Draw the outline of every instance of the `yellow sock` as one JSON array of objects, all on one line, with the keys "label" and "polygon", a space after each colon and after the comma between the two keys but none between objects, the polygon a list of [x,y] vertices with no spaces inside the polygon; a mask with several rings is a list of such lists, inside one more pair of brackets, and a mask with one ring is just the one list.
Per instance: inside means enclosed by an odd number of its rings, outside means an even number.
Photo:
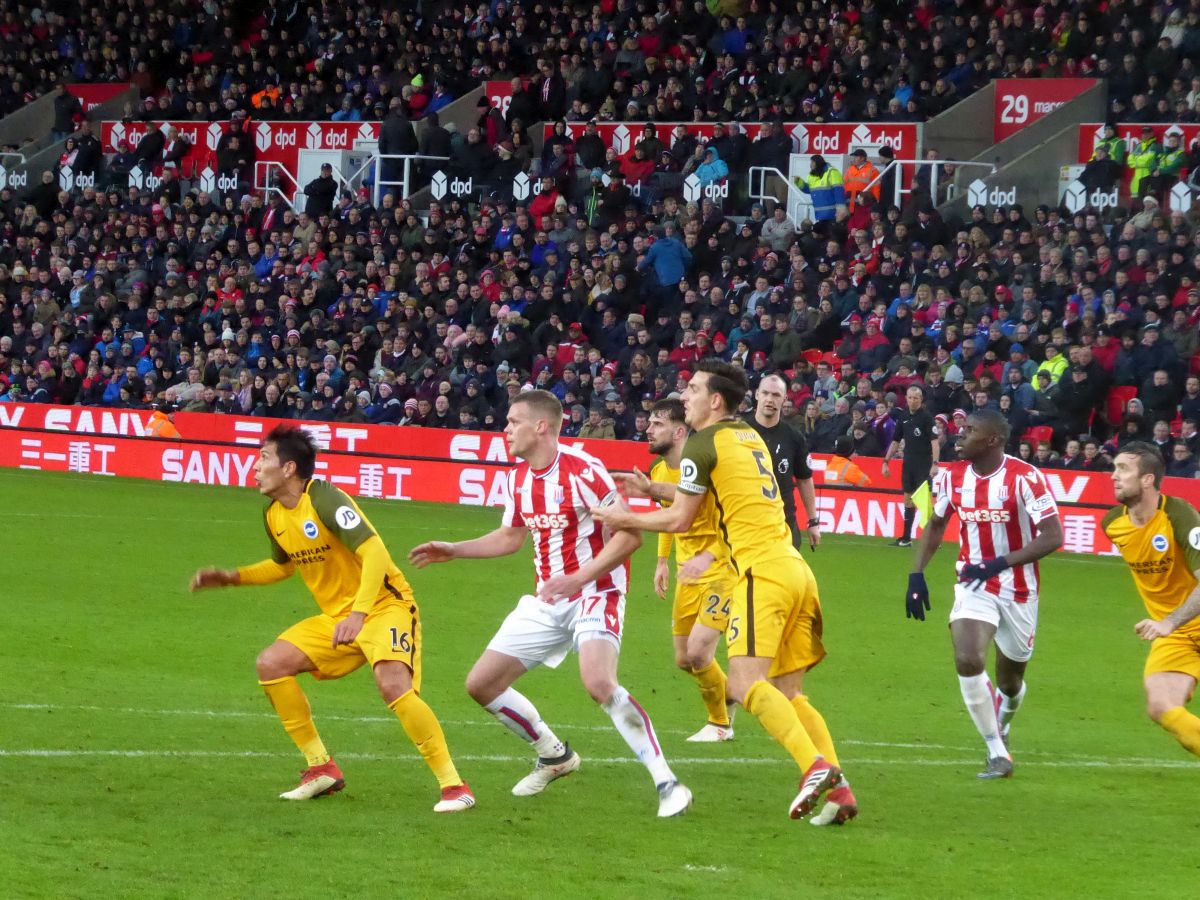
[{"label": "yellow sock", "polygon": [[744,705],[747,710],[758,719],[768,734],[786,749],[805,773],[820,754],[792,706],[782,692],[769,682],[760,680],[754,683],[746,694]]},{"label": "yellow sock", "polygon": [[306,696],[295,677],[290,676],[269,681],[259,681],[280,718],[285,729],[305,757],[309,766],[318,766],[330,761],[330,756],[318,733],[311,716],[311,708]]},{"label": "yellow sock", "polygon": [[1182,705],[1168,710],[1162,715],[1160,724],[1185,748],[1194,755],[1200,756],[1200,718],[1192,714]]},{"label": "yellow sock", "polygon": [[701,695],[708,714],[708,721],[714,725],[729,726],[729,717],[726,702],[726,676],[718,663],[713,659],[705,668],[692,670],[690,674],[695,678],[699,685]]},{"label": "yellow sock", "polygon": [[836,766],[840,766],[837,757],[833,741],[825,721],[820,713],[811,704],[806,695],[801,694],[792,699],[791,704],[796,713],[798,718],[820,753],[826,760]]},{"label": "yellow sock", "polygon": [[407,735],[418,750],[437,779],[441,788],[452,787],[463,783],[452,760],[443,731],[437,718],[431,709],[414,690],[410,690],[389,705],[400,721]]}]

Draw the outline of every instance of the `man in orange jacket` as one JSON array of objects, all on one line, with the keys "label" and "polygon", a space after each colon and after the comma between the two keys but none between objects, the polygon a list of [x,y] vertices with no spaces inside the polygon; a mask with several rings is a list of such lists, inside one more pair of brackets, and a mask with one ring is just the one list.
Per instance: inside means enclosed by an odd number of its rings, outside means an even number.
[{"label": "man in orange jacket", "polygon": [[844,174],[844,188],[850,209],[854,209],[856,196],[865,190],[878,201],[881,195],[881,191],[879,182],[871,184],[879,175],[879,170],[869,159],[865,149],[859,148],[851,152],[851,161]]},{"label": "man in orange jacket", "polygon": [[829,484],[834,483],[865,487],[870,486],[872,480],[849,458],[853,453],[853,442],[849,436],[841,435],[834,440],[834,454],[826,464],[825,473],[825,482]]}]

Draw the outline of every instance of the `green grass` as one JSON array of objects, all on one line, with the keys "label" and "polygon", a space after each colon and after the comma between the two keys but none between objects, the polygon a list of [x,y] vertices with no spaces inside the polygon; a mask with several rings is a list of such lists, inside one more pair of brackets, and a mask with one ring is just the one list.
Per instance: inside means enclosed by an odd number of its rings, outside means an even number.
[{"label": "green grass", "polygon": [[[635,562],[621,680],[647,708],[676,770],[696,792],[695,808],[682,820],[658,821],[650,779],[579,685],[572,658],[558,672],[536,672],[521,683],[545,718],[584,755],[584,769],[537,798],[515,799],[508,790],[530,765],[526,747],[476,707],[462,689],[465,673],[531,578],[528,549],[515,558],[410,571],[425,622],[425,696],[442,719],[453,750],[480,803],[471,813],[441,818],[431,812],[436,786],[362,670],[338,683],[304,682],[324,738],[348,773],[347,791],[321,803],[289,804],[276,800],[303,764],[258,689],[252,664],[259,649],[315,607],[300,583],[189,595],[185,585],[195,567],[253,561],[265,555],[258,496],[252,491],[0,471],[0,495],[8,526],[0,567],[6,629],[0,660],[0,897],[26,897],[660,897],[1163,897],[1194,893],[1200,877],[1194,845],[1200,766],[1143,715],[1139,673],[1145,650],[1130,633],[1141,609],[1120,561],[1059,557],[1047,563],[1041,626],[1027,703],[1013,729],[1019,774],[1009,783],[978,783],[983,748],[959,700],[945,624],[952,552],[945,549],[930,572],[935,611],[924,625],[904,621],[901,597],[910,555],[867,539],[829,538],[810,559],[821,584],[830,657],[809,677],[809,693],[828,719],[861,803],[862,817],[845,829],[817,829],[785,817],[797,776],[794,765],[743,712],[733,744],[691,746],[682,739],[704,721],[696,689],[671,666],[668,607],[649,591],[651,540]],[[369,501],[362,504],[399,561],[421,540],[462,538],[494,527],[498,511]]]}]

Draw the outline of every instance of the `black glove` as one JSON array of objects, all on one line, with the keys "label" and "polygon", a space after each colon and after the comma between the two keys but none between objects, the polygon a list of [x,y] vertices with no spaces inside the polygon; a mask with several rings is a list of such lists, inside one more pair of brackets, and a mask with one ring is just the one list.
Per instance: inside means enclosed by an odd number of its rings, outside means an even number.
[{"label": "black glove", "polygon": [[969,588],[976,589],[988,580],[1010,567],[1010,565],[1004,556],[983,561],[979,563],[969,563],[963,566],[958,577],[959,582],[966,583]]},{"label": "black glove", "polygon": [[924,574],[914,572],[909,575],[906,597],[906,617],[923,621],[925,620],[925,612],[931,609],[927,584]]}]

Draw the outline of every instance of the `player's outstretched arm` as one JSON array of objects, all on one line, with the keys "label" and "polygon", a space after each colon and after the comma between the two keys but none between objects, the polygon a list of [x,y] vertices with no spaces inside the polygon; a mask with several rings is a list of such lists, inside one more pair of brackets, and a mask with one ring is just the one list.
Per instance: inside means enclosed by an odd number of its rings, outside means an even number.
[{"label": "player's outstretched arm", "polygon": [[294,570],[293,563],[281,564],[271,559],[267,559],[252,565],[229,570],[206,568],[198,570],[192,578],[189,588],[190,592],[210,588],[246,585],[263,585],[278,582],[290,577]]},{"label": "player's outstretched arm", "polygon": [[434,563],[448,562],[455,559],[480,558],[492,558],[514,554],[523,546],[527,533],[527,529],[513,526],[501,526],[493,531],[476,539],[460,542],[444,542],[438,541],[422,544],[410,551],[409,559],[418,569]]},{"label": "player's outstretched arm", "polygon": [[635,531],[622,530],[614,534],[608,539],[600,553],[574,573],[555,576],[542,583],[537,596],[543,602],[552,603],[556,600],[576,594],[584,585],[596,580],[611,571],[623,562],[642,545],[641,534]]},{"label": "player's outstretched arm", "polygon": [[659,502],[673,502],[676,492],[676,485],[672,483],[655,481],[635,467],[631,472],[612,472],[611,476],[626,496],[652,499]]},{"label": "player's outstretched arm", "polygon": [[618,503],[605,507],[596,507],[589,510],[592,516],[603,523],[612,531],[631,530],[645,530],[658,532],[683,533],[689,529],[701,506],[703,498],[703,494],[691,494],[677,490],[674,502],[671,506],[643,513],[635,513],[623,504]]}]

